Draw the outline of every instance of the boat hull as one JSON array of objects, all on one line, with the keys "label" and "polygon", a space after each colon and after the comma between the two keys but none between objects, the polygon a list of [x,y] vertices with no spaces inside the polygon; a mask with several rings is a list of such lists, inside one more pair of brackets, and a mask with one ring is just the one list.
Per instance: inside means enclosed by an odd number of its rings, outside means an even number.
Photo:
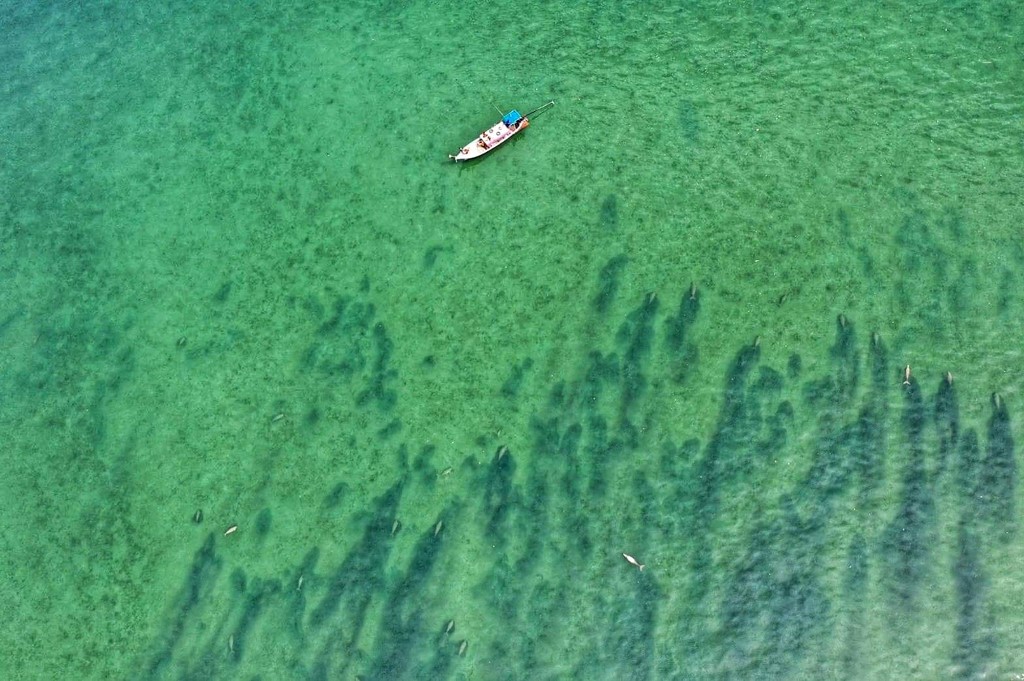
[{"label": "boat hull", "polygon": [[457,162],[472,160],[480,157],[512,138],[516,134],[527,127],[530,123],[526,118],[522,118],[512,126],[507,125],[504,121],[500,121],[463,147],[456,154],[450,154],[449,158]]}]

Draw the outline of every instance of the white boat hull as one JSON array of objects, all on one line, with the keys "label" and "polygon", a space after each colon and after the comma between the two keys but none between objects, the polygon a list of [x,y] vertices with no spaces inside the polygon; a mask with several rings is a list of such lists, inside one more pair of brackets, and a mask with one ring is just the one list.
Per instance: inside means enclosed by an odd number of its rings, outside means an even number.
[{"label": "white boat hull", "polygon": [[450,154],[449,158],[457,162],[466,161],[477,158],[483,155],[502,144],[529,125],[527,118],[522,118],[511,127],[500,121],[477,137],[454,154]]}]

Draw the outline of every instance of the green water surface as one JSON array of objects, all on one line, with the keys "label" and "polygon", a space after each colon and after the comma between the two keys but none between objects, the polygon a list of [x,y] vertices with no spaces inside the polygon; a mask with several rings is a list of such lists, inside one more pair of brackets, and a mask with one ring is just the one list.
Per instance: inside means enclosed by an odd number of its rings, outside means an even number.
[{"label": "green water surface", "polygon": [[[0,679],[1024,679],[1024,550],[1018,465],[1024,361],[1024,16],[1017,2],[839,3],[439,2],[85,3],[0,0],[0,595]],[[512,141],[477,163],[455,166],[446,157],[513,107],[524,111],[557,102]]]}]

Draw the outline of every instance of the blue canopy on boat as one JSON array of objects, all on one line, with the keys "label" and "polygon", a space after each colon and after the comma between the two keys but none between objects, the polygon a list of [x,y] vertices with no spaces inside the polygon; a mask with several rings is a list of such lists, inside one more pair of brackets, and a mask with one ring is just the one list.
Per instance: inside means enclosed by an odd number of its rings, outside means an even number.
[{"label": "blue canopy on boat", "polygon": [[506,125],[511,127],[513,125],[523,118],[521,114],[516,110],[512,110],[506,114],[502,118],[502,120]]}]

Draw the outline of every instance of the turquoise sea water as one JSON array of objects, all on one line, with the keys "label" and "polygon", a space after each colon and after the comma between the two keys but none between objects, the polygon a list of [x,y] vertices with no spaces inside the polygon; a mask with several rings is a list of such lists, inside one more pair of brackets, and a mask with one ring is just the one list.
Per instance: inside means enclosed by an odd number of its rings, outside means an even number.
[{"label": "turquoise sea water", "polygon": [[[516,3],[48,3],[0,1],[0,549],[2,679],[1024,679],[1024,543],[1019,525],[1024,313],[1024,16],[1016,3],[835,4],[824,10],[800,3]],[[484,161],[455,167],[445,157],[497,119],[495,108],[528,110],[553,99],[557,105]]]}]

